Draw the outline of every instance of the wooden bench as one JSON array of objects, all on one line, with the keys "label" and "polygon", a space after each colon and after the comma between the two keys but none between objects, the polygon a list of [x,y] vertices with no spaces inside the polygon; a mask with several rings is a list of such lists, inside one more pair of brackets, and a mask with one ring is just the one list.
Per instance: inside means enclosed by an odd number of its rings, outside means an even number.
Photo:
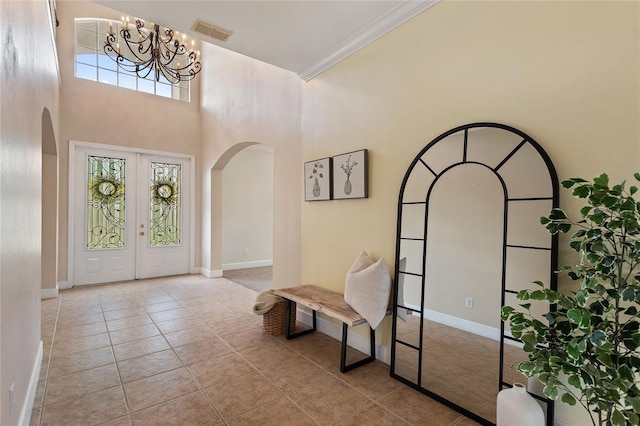
[{"label": "wooden bench", "polygon": [[[340,371],[343,373],[375,360],[375,332],[369,325],[370,333],[370,356],[366,358],[347,365],[346,361],[348,328],[367,323],[365,319],[346,303],[343,295],[324,288],[312,285],[302,285],[297,287],[274,289],[274,294],[287,300],[286,339],[292,339],[316,331],[316,315],[318,311],[343,322],[340,367]],[[290,321],[293,302],[311,309],[312,313],[313,328],[294,333],[290,329]]]}]

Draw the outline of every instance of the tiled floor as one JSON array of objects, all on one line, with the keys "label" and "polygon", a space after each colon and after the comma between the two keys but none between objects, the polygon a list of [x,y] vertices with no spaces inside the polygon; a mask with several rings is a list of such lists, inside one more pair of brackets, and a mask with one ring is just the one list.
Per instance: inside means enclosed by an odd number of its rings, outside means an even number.
[{"label": "tiled floor", "polygon": [[42,301],[42,333],[44,344],[44,359],[31,421],[32,425],[301,425],[470,425],[474,422],[389,377],[389,366],[377,361],[344,374],[339,373],[339,342],[317,332],[288,342],[281,336],[272,336],[262,332],[262,318],[251,313],[257,293],[223,278],[209,279],[199,276],[182,276],[81,288],[62,291],[59,298]]}]

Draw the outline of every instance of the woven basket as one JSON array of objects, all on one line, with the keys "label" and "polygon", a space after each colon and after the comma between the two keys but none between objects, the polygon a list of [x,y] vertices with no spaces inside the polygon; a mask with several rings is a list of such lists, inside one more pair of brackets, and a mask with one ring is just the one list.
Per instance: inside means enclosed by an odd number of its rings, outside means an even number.
[{"label": "woven basket", "polygon": [[[263,315],[263,328],[266,333],[273,335],[282,335],[286,333],[287,302],[283,301],[275,304],[268,312]],[[292,302],[292,308],[290,323],[290,329],[292,333],[295,330],[296,318],[296,303]]]}]

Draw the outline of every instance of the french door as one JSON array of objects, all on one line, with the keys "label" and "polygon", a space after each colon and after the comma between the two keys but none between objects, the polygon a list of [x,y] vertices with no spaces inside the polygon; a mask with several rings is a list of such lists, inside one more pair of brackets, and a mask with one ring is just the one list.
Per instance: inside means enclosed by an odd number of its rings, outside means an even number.
[{"label": "french door", "polygon": [[70,284],[79,285],[111,282],[190,273],[191,262],[191,215],[190,208],[191,158],[126,151],[86,145],[72,145],[73,165],[70,169],[70,225],[72,250]]}]

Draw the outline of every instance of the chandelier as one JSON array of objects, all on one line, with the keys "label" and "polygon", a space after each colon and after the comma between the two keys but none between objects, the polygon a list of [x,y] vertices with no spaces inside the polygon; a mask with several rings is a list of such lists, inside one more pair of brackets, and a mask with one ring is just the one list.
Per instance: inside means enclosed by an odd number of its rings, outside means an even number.
[{"label": "chandelier", "polygon": [[201,65],[199,61],[199,51],[194,51],[194,40],[191,41],[191,50],[185,46],[185,35],[180,39],[177,32],[167,28],[161,28],[158,24],[153,24],[153,30],[144,29],[145,23],[140,19],[135,19],[135,29],[137,33],[137,41],[130,28],[129,18],[123,17],[119,34],[114,33],[111,22],[104,47],[104,52],[117,63],[119,67],[128,72],[134,73],[141,78],[146,78],[153,72],[156,81],[160,81],[161,76],[172,84],[192,80],[201,70]]}]

